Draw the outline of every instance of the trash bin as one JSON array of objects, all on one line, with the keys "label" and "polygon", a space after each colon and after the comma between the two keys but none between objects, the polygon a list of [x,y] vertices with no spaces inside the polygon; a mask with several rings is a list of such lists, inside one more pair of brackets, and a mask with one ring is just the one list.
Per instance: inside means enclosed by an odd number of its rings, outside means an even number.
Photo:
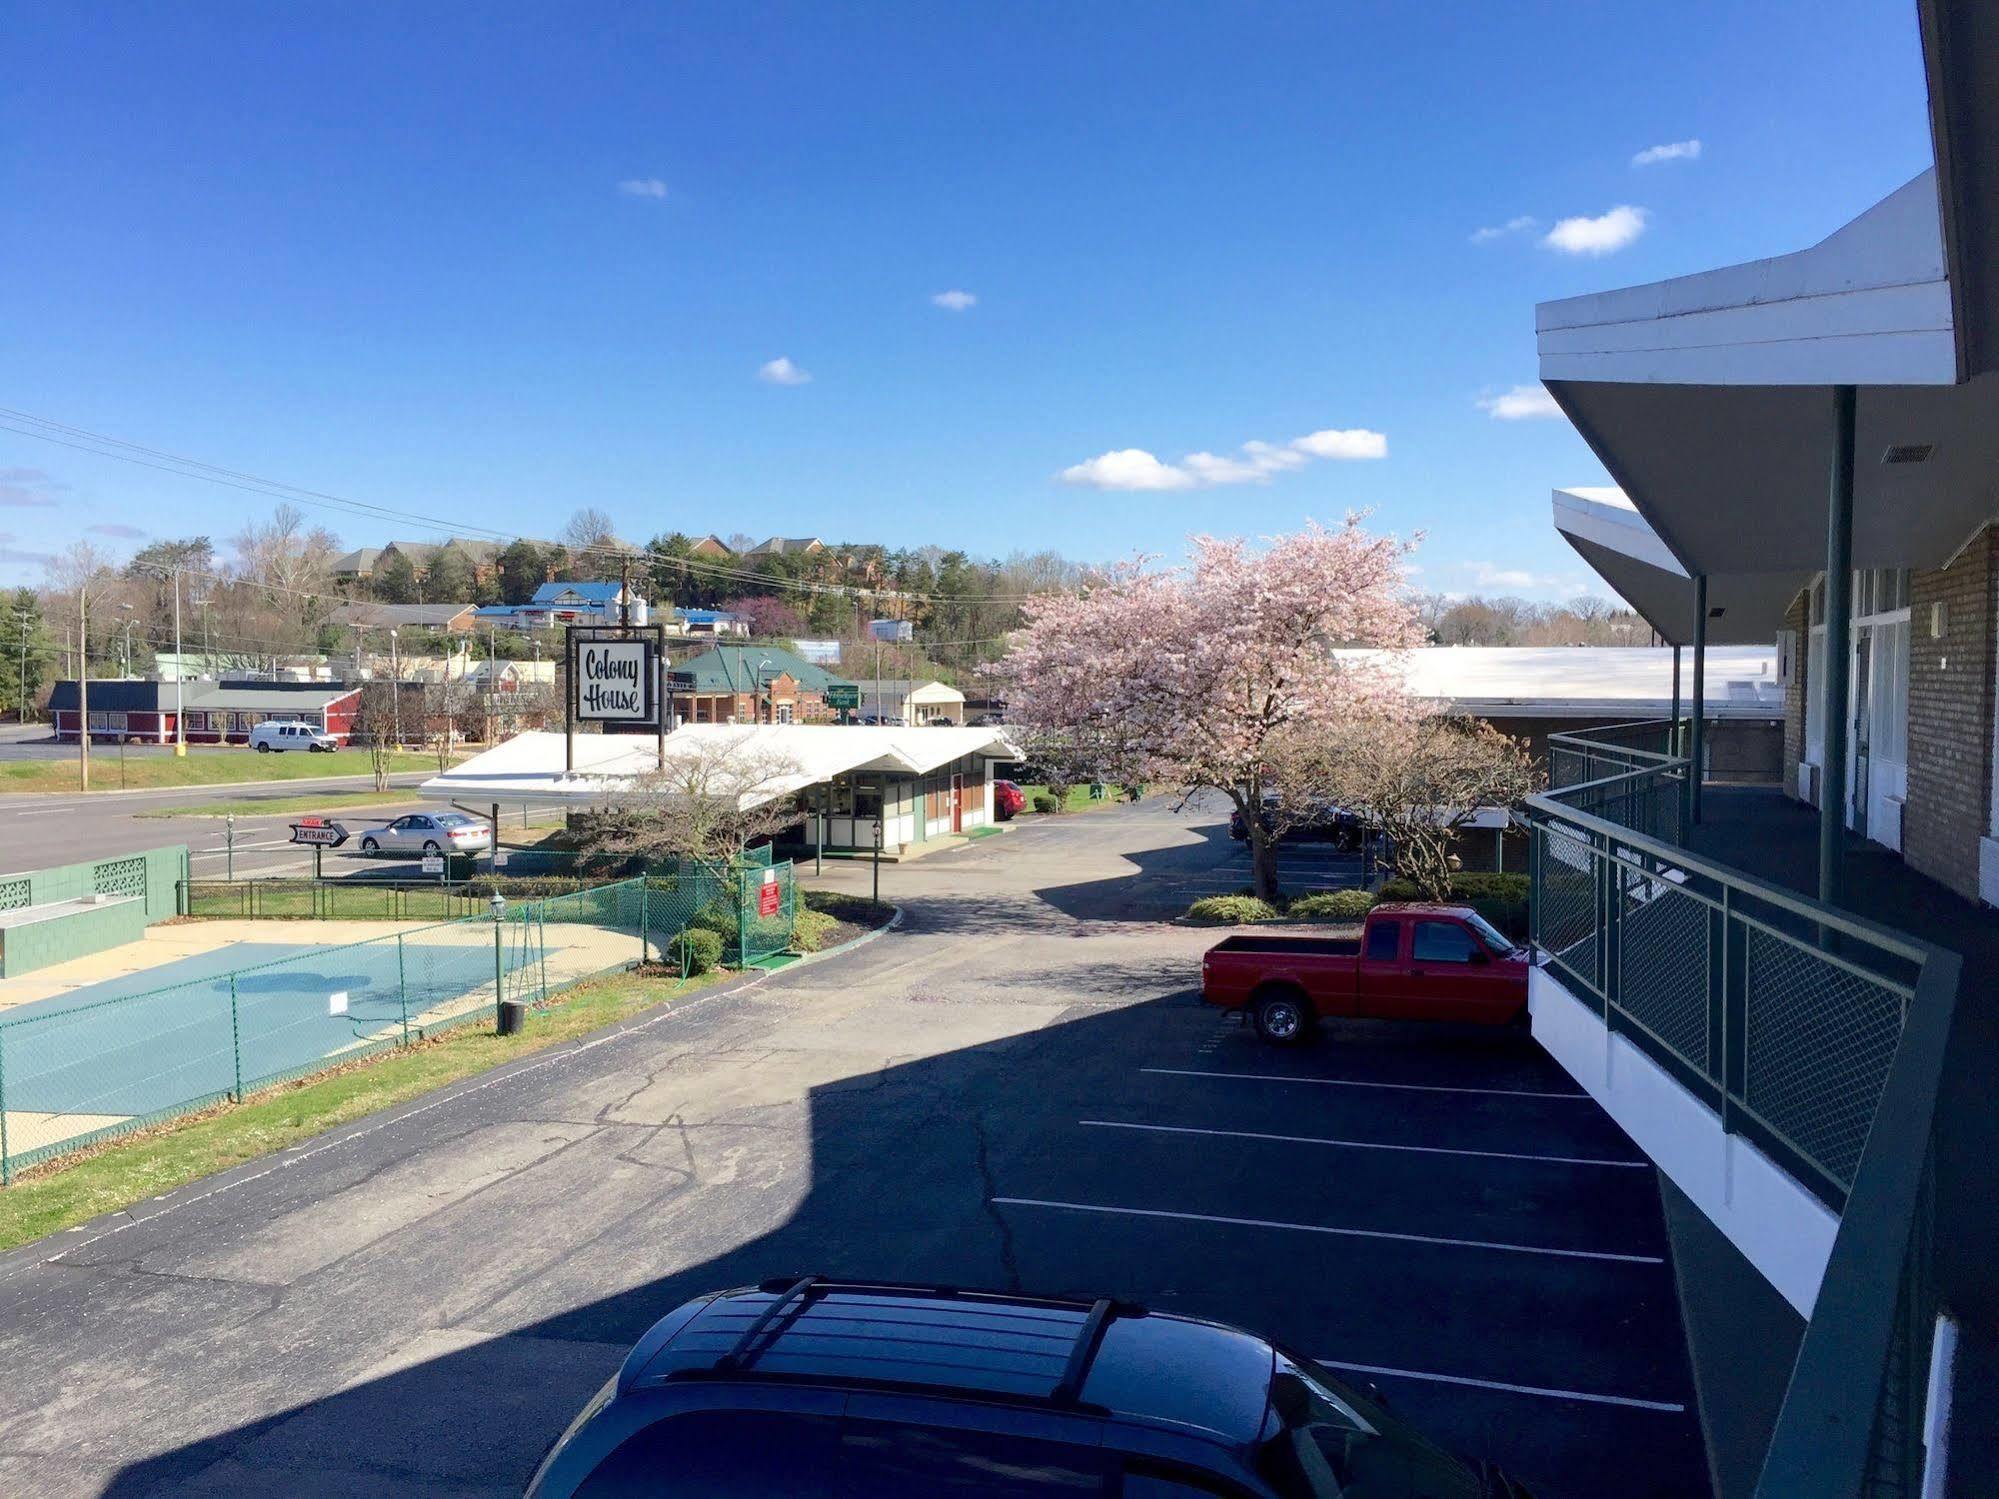
[{"label": "trash bin", "polygon": [[516,999],[506,999],[501,1001],[498,1007],[497,1034],[501,1036],[517,1035],[524,1030],[528,1011],[527,1002]]}]

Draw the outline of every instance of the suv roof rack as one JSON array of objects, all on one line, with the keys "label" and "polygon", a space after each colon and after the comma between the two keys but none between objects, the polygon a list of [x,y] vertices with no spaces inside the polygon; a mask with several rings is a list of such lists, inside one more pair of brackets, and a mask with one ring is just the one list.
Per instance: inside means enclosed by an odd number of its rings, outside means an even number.
[{"label": "suv roof rack", "polygon": [[[830,1294],[894,1296],[922,1295],[952,1300],[983,1300],[1076,1309],[1079,1300],[927,1284],[835,1280],[816,1274],[765,1279],[755,1289],[773,1297],[725,1352],[710,1365],[710,1373],[740,1376],[751,1372],[757,1354],[775,1344],[777,1323],[797,1317],[814,1300]],[[1045,1395],[1006,1394],[981,1389],[965,1391],[987,1397],[1075,1408],[1109,1326],[1114,1320],[1148,1315],[1143,1305],[1102,1297],[1089,1304],[1060,1376]],[[949,1389],[953,1386],[911,1384],[910,1388]],[[871,1384],[904,1382],[867,1380]]]}]

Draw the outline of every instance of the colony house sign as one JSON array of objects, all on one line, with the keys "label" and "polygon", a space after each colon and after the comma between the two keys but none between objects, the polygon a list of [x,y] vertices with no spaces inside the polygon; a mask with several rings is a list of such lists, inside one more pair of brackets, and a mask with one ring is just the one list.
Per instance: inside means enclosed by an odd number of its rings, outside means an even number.
[{"label": "colony house sign", "polygon": [[579,720],[592,722],[650,722],[652,718],[653,644],[646,640],[585,640],[577,643],[576,706]]}]

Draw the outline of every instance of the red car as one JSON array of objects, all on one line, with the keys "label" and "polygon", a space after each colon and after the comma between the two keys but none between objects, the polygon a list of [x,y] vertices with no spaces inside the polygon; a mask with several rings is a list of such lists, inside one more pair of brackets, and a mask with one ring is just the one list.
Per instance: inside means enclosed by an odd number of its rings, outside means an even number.
[{"label": "red car", "polygon": [[993,782],[993,802],[996,819],[1002,821],[1010,820],[1022,811],[1025,805],[1025,796],[1019,785],[1013,781],[1001,779]]},{"label": "red car", "polygon": [[1229,1010],[1247,1010],[1263,1040],[1285,1046],[1304,1040],[1319,1017],[1457,1021],[1496,1026],[1513,1023],[1525,1016],[1531,951],[1510,941],[1469,906],[1409,903],[1378,906],[1369,912],[1362,935],[1354,938],[1246,934],[1227,938],[1203,955],[1202,994],[1207,1002]]}]

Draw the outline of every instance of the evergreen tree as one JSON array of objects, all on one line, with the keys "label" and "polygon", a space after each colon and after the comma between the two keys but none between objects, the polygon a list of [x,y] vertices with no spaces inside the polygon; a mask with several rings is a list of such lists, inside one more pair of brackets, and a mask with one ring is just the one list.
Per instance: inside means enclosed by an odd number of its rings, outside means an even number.
[{"label": "evergreen tree", "polygon": [[39,599],[33,590],[24,587],[0,597],[0,710],[20,715],[24,677],[27,703],[34,703],[42,687],[52,676],[52,644]]}]

